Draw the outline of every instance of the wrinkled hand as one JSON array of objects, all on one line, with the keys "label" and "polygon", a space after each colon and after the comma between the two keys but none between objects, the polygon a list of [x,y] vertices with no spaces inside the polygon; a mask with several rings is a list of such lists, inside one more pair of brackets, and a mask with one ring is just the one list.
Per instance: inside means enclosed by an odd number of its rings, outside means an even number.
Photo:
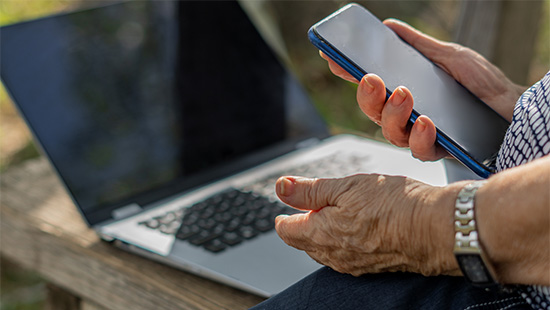
[{"label": "wrinkled hand", "polygon": [[[439,204],[444,188],[434,187],[412,179],[404,177],[365,174],[352,176],[340,179],[309,179],[297,177],[282,177],[277,182],[277,194],[282,201],[297,209],[311,211],[306,213],[289,216],[280,216],[276,218],[276,229],[280,237],[289,245],[304,251],[316,261],[337,271],[357,276],[366,273],[376,273],[388,271],[405,271],[421,273],[425,275],[448,274],[460,274],[452,252],[454,236],[452,230],[452,210],[447,210]],[[452,202],[443,205],[453,206]]]},{"label": "wrinkled hand", "polygon": [[[390,28],[403,39],[452,76],[459,82],[505,118],[511,120],[515,103],[524,89],[508,80],[502,72],[483,57],[472,50],[457,44],[440,41],[420,32],[404,23],[390,18],[383,23]],[[413,94],[405,87],[401,86],[395,89],[391,97],[385,102],[386,95],[385,86],[383,80],[374,74],[366,74],[359,83],[357,94],[358,103],[363,112],[372,120],[382,126],[382,131],[387,140],[393,144],[402,147],[410,147],[413,156],[422,160],[436,160],[447,155],[441,147],[435,145],[436,132],[434,123],[426,116],[422,115],[412,127],[407,123],[413,107]],[[331,71],[342,78],[353,82],[358,83],[352,76],[321,52],[322,57],[328,60]]]}]

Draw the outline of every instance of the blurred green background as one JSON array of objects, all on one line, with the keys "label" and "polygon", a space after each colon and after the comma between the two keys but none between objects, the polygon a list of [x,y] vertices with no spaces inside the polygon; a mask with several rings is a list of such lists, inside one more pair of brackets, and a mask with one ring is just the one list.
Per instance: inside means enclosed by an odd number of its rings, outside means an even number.
[{"label": "blurred green background", "polygon": [[[254,5],[260,9],[260,19],[267,21],[273,32],[288,64],[308,91],[319,111],[336,132],[340,131],[355,132],[378,139],[383,139],[379,128],[365,117],[358,108],[355,101],[355,85],[344,81],[332,75],[328,69],[326,62],[319,57],[317,51],[309,42],[306,35],[307,30],[311,25],[347,2],[334,0],[318,1],[282,1],[256,0]],[[443,40],[453,40],[457,38],[457,29],[465,22],[461,19],[464,1],[408,1],[358,1],[380,18],[394,17],[405,21],[426,33]],[[30,136],[28,129],[20,118],[4,88],[0,84],[0,172],[25,160],[39,156]],[[18,268],[15,264],[1,260],[0,310],[13,309],[41,309],[46,296],[43,281],[35,274]],[[106,4],[116,1],[66,0],[1,0],[0,5],[0,26],[69,11]],[[525,2],[539,2],[541,10],[532,13],[534,18],[538,19],[537,31],[529,30],[536,37],[534,45],[534,54],[529,61],[525,77],[512,77],[514,81],[529,85],[541,78],[550,68],[550,0],[538,1],[514,1],[516,5],[529,5]],[[521,29],[524,25],[519,24],[510,26]]]}]

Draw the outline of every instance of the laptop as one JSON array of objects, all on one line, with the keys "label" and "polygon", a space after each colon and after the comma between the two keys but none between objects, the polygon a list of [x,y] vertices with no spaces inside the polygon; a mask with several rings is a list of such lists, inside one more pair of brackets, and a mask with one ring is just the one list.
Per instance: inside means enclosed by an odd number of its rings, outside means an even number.
[{"label": "laptop", "polygon": [[339,177],[359,173],[378,173],[408,175],[436,186],[448,183],[444,162],[424,163],[412,158],[409,152],[386,144],[349,135],[332,136],[301,85],[281,62],[237,1],[131,1],[1,27],[1,78],[21,114],[86,222],[104,240],[131,252],[261,296],[274,295],[320,267],[304,253],[283,244],[274,230],[274,218],[277,214],[298,212],[281,203],[274,193],[274,183],[279,176],[291,174],[313,177]]}]

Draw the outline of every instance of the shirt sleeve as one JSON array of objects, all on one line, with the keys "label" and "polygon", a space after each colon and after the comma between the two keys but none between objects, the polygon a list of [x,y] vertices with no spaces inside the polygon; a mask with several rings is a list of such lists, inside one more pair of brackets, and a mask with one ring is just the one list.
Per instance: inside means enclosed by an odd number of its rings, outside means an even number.
[{"label": "shirt sleeve", "polygon": [[523,164],[550,153],[550,70],[541,80],[527,90],[518,100],[515,106],[512,123],[507,131],[502,145],[498,155],[496,164],[497,172]]},{"label": "shirt sleeve", "polygon": [[[497,172],[523,164],[546,155],[550,154],[550,70],[541,80],[527,90],[518,100],[515,106],[512,123],[508,129],[498,155],[496,164]],[[526,286],[519,289],[521,295],[533,309],[546,309],[550,310],[550,287],[538,286]]]}]

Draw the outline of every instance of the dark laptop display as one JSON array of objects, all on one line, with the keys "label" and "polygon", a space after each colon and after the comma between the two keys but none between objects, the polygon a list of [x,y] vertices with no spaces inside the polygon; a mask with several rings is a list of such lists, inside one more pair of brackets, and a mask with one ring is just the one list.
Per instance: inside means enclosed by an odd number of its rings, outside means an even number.
[{"label": "dark laptop display", "polygon": [[[141,205],[200,185],[263,161],[265,157],[246,157],[251,154],[290,139],[296,141],[308,136],[327,136],[324,125],[293,78],[283,67],[237,3],[233,1],[134,1],[63,16],[57,16],[1,28],[1,70],[2,80],[89,223],[94,224],[109,218],[112,210],[133,203]],[[264,152],[270,156],[277,156],[277,152]]]}]

